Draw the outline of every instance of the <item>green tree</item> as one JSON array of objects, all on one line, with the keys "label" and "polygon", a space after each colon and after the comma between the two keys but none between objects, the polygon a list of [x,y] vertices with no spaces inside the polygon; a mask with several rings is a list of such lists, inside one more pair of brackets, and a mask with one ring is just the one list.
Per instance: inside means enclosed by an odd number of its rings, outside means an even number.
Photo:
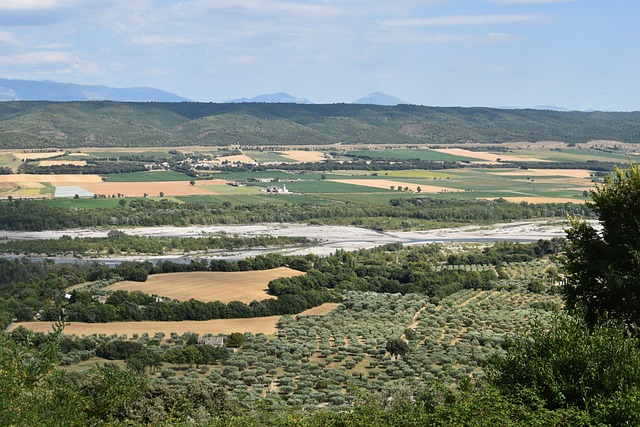
[{"label": "green tree", "polygon": [[517,400],[540,403],[548,409],[577,408],[598,412],[607,425],[638,425],[640,416],[640,351],[638,340],[628,336],[623,326],[611,323],[597,325],[591,332],[581,317],[564,314],[555,318],[551,326],[536,324],[529,333],[506,343],[507,353],[490,360],[488,371],[491,382],[505,394]]},{"label": "green tree", "polygon": [[404,359],[409,352],[409,347],[406,341],[398,338],[389,339],[386,344],[385,348],[387,352],[394,356],[401,355]]},{"label": "green tree", "polygon": [[567,308],[583,310],[587,323],[592,326],[602,319],[619,319],[630,327],[640,326],[640,244],[640,166],[630,163],[628,170],[617,169],[613,176],[606,177],[604,183],[597,186],[591,193],[592,202],[588,202],[588,206],[597,214],[602,230],[598,231],[594,226],[575,218],[571,218],[571,228],[567,230],[568,243],[565,264],[568,274],[565,290]]},{"label": "green tree", "polygon": [[226,344],[227,347],[235,348],[240,347],[245,343],[246,337],[244,334],[237,332],[233,332],[235,333],[232,333],[227,337]]}]

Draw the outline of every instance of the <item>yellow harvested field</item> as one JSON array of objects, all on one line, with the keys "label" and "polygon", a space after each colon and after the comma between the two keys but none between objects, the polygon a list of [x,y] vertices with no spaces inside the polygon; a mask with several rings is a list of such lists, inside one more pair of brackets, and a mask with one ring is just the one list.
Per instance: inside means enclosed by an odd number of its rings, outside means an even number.
[{"label": "yellow harvested field", "polygon": [[288,150],[281,153],[284,154],[283,155],[292,159],[296,161],[303,162],[317,162],[325,160],[324,152],[316,151],[294,150]]},{"label": "yellow harvested field", "polygon": [[368,187],[390,189],[393,185],[396,189],[398,186],[407,187],[412,191],[417,192],[417,187],[420,186],[423,193],[450,192],[458,192],[463,190],[441,186],[443,187],[432,185],[426,185],[402,182],[390,180],[378,179],[337,179],[332,181]]},{"label": "yellow harvested field", "polygon": [[146,282],[134,282],[128,281],[120,282],[106,288],[111,291],[119,290],[134,291],[140,291],[147,294],[161,296],[183,301],[194,299],[207,302],[219,300],[224,303],[232,301],[240,301],[246,303],[277,297],[267,294],[268,284],[271,280],[282,277],[291,277],[306,274],[302,272],[284,267],[274,269],[240,272],[203,272],[169,273],[149,276]]},{"label": "yellow harvested field", "polygon": [[98,175],[68,174],[53,175],[43,174],[15,174],[11,175],[0,175],[0,182],[44,182],[57,184],[78,183],[101,183],[103,179]]},{"label": "yellow harvested field", "polygon": [[513,170],[493,172],[488,172],[492,174],[503,176],[525,176],[532,177],[538,176],[542,177],[547,176],[564,176],[574,178],[590,178],[591,171],[580,169],[530,169],[526,170],[519,169]]},{"label": "yellow harvested field", "polygon": [[46,188],[44,187],[46,186],[39,182],[23,182],[19,181],[15,183],[18,188],[29,189],[35,189]]},{"label": "yellow harvested field", "polygon": [[191,186],[188,181],[149,182],[101,182],[82,183],[82,187],[92,193],[110,195],[119,193],[127,197],[142,197],[146,193],[151,197],[157,196],[162,192],[166,196],[173,196],[203,194],[213,194],[202,186]]},{"label": "yellow harvested field", "polygon": [[243,155],[222,156],[217,158],[219,162],[227,161],[233,163],[253,163],[256,161],[250,157],[246,155],[242,154]]},{"label": "yellow harvested field", "polygon": [[47,167],[50,166],[65,165],[82,166],[86,166],[87,162],[83,160],[82,161],[76,160],[75,161],[71,160],[45,160],[39,162],[39,166]]},{"label": "yellow harvested field", "polygon": [[[153,321],[130,322],[94,323],[70,322],[66,324],[64,331],[66,335],[86,336],[94,334],[120,335],[125,334],[129,335],[148,333],[152,335],[158,332],[162,332],[166,335],[175,332],[180,335],[187,332],[197,333],[201,335],[208,334],[229,334],[235,332],[250,332],[254,334],[263,333],[269,335],[277,332],[277,324],[282,316],[271,316],[243,319],[220,319],[204,321],[157,322]],[[51,322],[20,322],[12,325],[9,331],[21,326],[36,332],[52,332]],[[306,310],[297,315],[324,315],[341,305],[337,303],[326,303],[317,307]]]},{"label": "yellow harvested field", "polygon": [[[271,316],[267,317],[243,319],[220,319],[205,321],[157,322],[151,321],[131,322],[93,323],[69,322],[63,332],[68,335],[85,336],[96,334],[127,334],[127,335],[148,333],[152,335],[158,332],[163,332],[167,335],[173,332],[180,334],[191,332],[201,334],[229,334],[235,332],[245,332],[271,334],[275,333],[280,316]],[[22,326],[36,332],[52,332],[51,322],[24,322],[15,324],[12,327]]]},{"label": "yellow harvested field", "polygon": [[479,151],[473,151],[460,148],[449,148],[445,149],[432,149],[435,151],[459,156],[468,157],[491,162],[496,162],[499,157],[503,161],[529,161],[546,162],[548,160],[531,157],[517,156],[500,153],[499,154]]},{"label": "yellow harvested field", "polygon": [[10,153],[21,160],[28,160],[41,159],[59,156],[65,153],[62,151],[55,152],[12,152]]},{"label": "yellow harvested field", "polygon": [[312,315],[324,315],[334,310],[342,304],[338,303],[325,303],[319,306],[311,308],[300,313],[295,316]]}]

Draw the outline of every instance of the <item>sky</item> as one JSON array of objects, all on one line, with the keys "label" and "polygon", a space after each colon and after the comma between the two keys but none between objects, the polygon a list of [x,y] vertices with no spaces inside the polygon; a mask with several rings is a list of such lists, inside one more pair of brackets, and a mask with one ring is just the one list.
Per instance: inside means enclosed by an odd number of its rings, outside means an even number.
[{"label": "sky", "polygon": [[216,102],[283,91],[316,103],[349,103],[369,93],[378,91],[398,97],[407,103],[434,106],[538,107],[549,106],[580,110],[640,111],[640,0],[151,0],[0,0],[0,78],[38,80],[83,84],[98,84],[121,88],[147,86],[165,90],[195,101]]}]

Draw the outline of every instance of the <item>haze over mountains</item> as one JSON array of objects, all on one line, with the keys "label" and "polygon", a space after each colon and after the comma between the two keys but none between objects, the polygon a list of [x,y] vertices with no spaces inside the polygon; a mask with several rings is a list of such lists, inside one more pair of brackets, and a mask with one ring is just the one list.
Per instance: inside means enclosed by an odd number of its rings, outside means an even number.
[{"label": "haze over mountains", "polygon": [[127,102],[178,102],[189,101],[189,99],[158,89],[148,87],[116,88],[99,85],[83,85],[68,83],[61,83],[49,81],[39,81],[0,79],[0,101],[29,100],[68,101],[88,101],[107,100]]},{"label": "haze over mountains", "polygon": [[[82,101],[100,101],[105,100],[121,102],[191,102],[192,100],[183,97],[157,88],[145,87],[115,88],[102,85],[85,85],[47,81],[42,81],[7,79],[0,79],[0,101],[55,101],[59,102]],[[224,101],[226,103],[277,103],[310,105],[316,103],[306,98],[294,96],[284,92],[263,94],[250,98],[241,98]],[[378,92],[374,92],[355,100],[351,104],[389,106],[395,106],[409,103],[389,94]],[[500,106],[499,109],[523,109],[562,111],[572,111],[559,106],[537,105],[535,106]],[[344,103],[341,101],[336,99],[336,103]],[[588,112],[597,110],[584,110]]]},{"label": "haze over mountains", "polygon": [[[100,85],[85,85],[47,81],[41,81],[6,79],[0,79],[0,101],[34,100],[51,101],[93,101],[106,100],[124,102],[185,102],[191,100],[163,90],[148,87],[116,88]],[[241,98],[225,101],[229,103],[276,103],[315,104],[306,98],[294,96],[284,92],[258,95],[252,98]],[[374,92],[356,100],[353,104],[388,105],[406,104],[406,102],[390,95],[379,92]]]}]

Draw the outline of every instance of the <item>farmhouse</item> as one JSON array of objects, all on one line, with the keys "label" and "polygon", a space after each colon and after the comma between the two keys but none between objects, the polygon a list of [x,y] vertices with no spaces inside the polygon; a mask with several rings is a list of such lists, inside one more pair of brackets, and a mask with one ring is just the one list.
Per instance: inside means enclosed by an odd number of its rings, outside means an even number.
[{"label": "farmhouse", "polygon": [[207,345],[217,347],[223,347],[224,345],[224,337],[218,336],[214,336],[212,337],[203,337],[198,339],[198,344],[201,345]]},{"label": "farmhouse", "polygon": [[288,189],[287,190],[286,185],[283,184],[282,188],[281,188],[277,186],[271,186],[267,187],[265,191],[270,194],[288,194],[290,193]]}]

